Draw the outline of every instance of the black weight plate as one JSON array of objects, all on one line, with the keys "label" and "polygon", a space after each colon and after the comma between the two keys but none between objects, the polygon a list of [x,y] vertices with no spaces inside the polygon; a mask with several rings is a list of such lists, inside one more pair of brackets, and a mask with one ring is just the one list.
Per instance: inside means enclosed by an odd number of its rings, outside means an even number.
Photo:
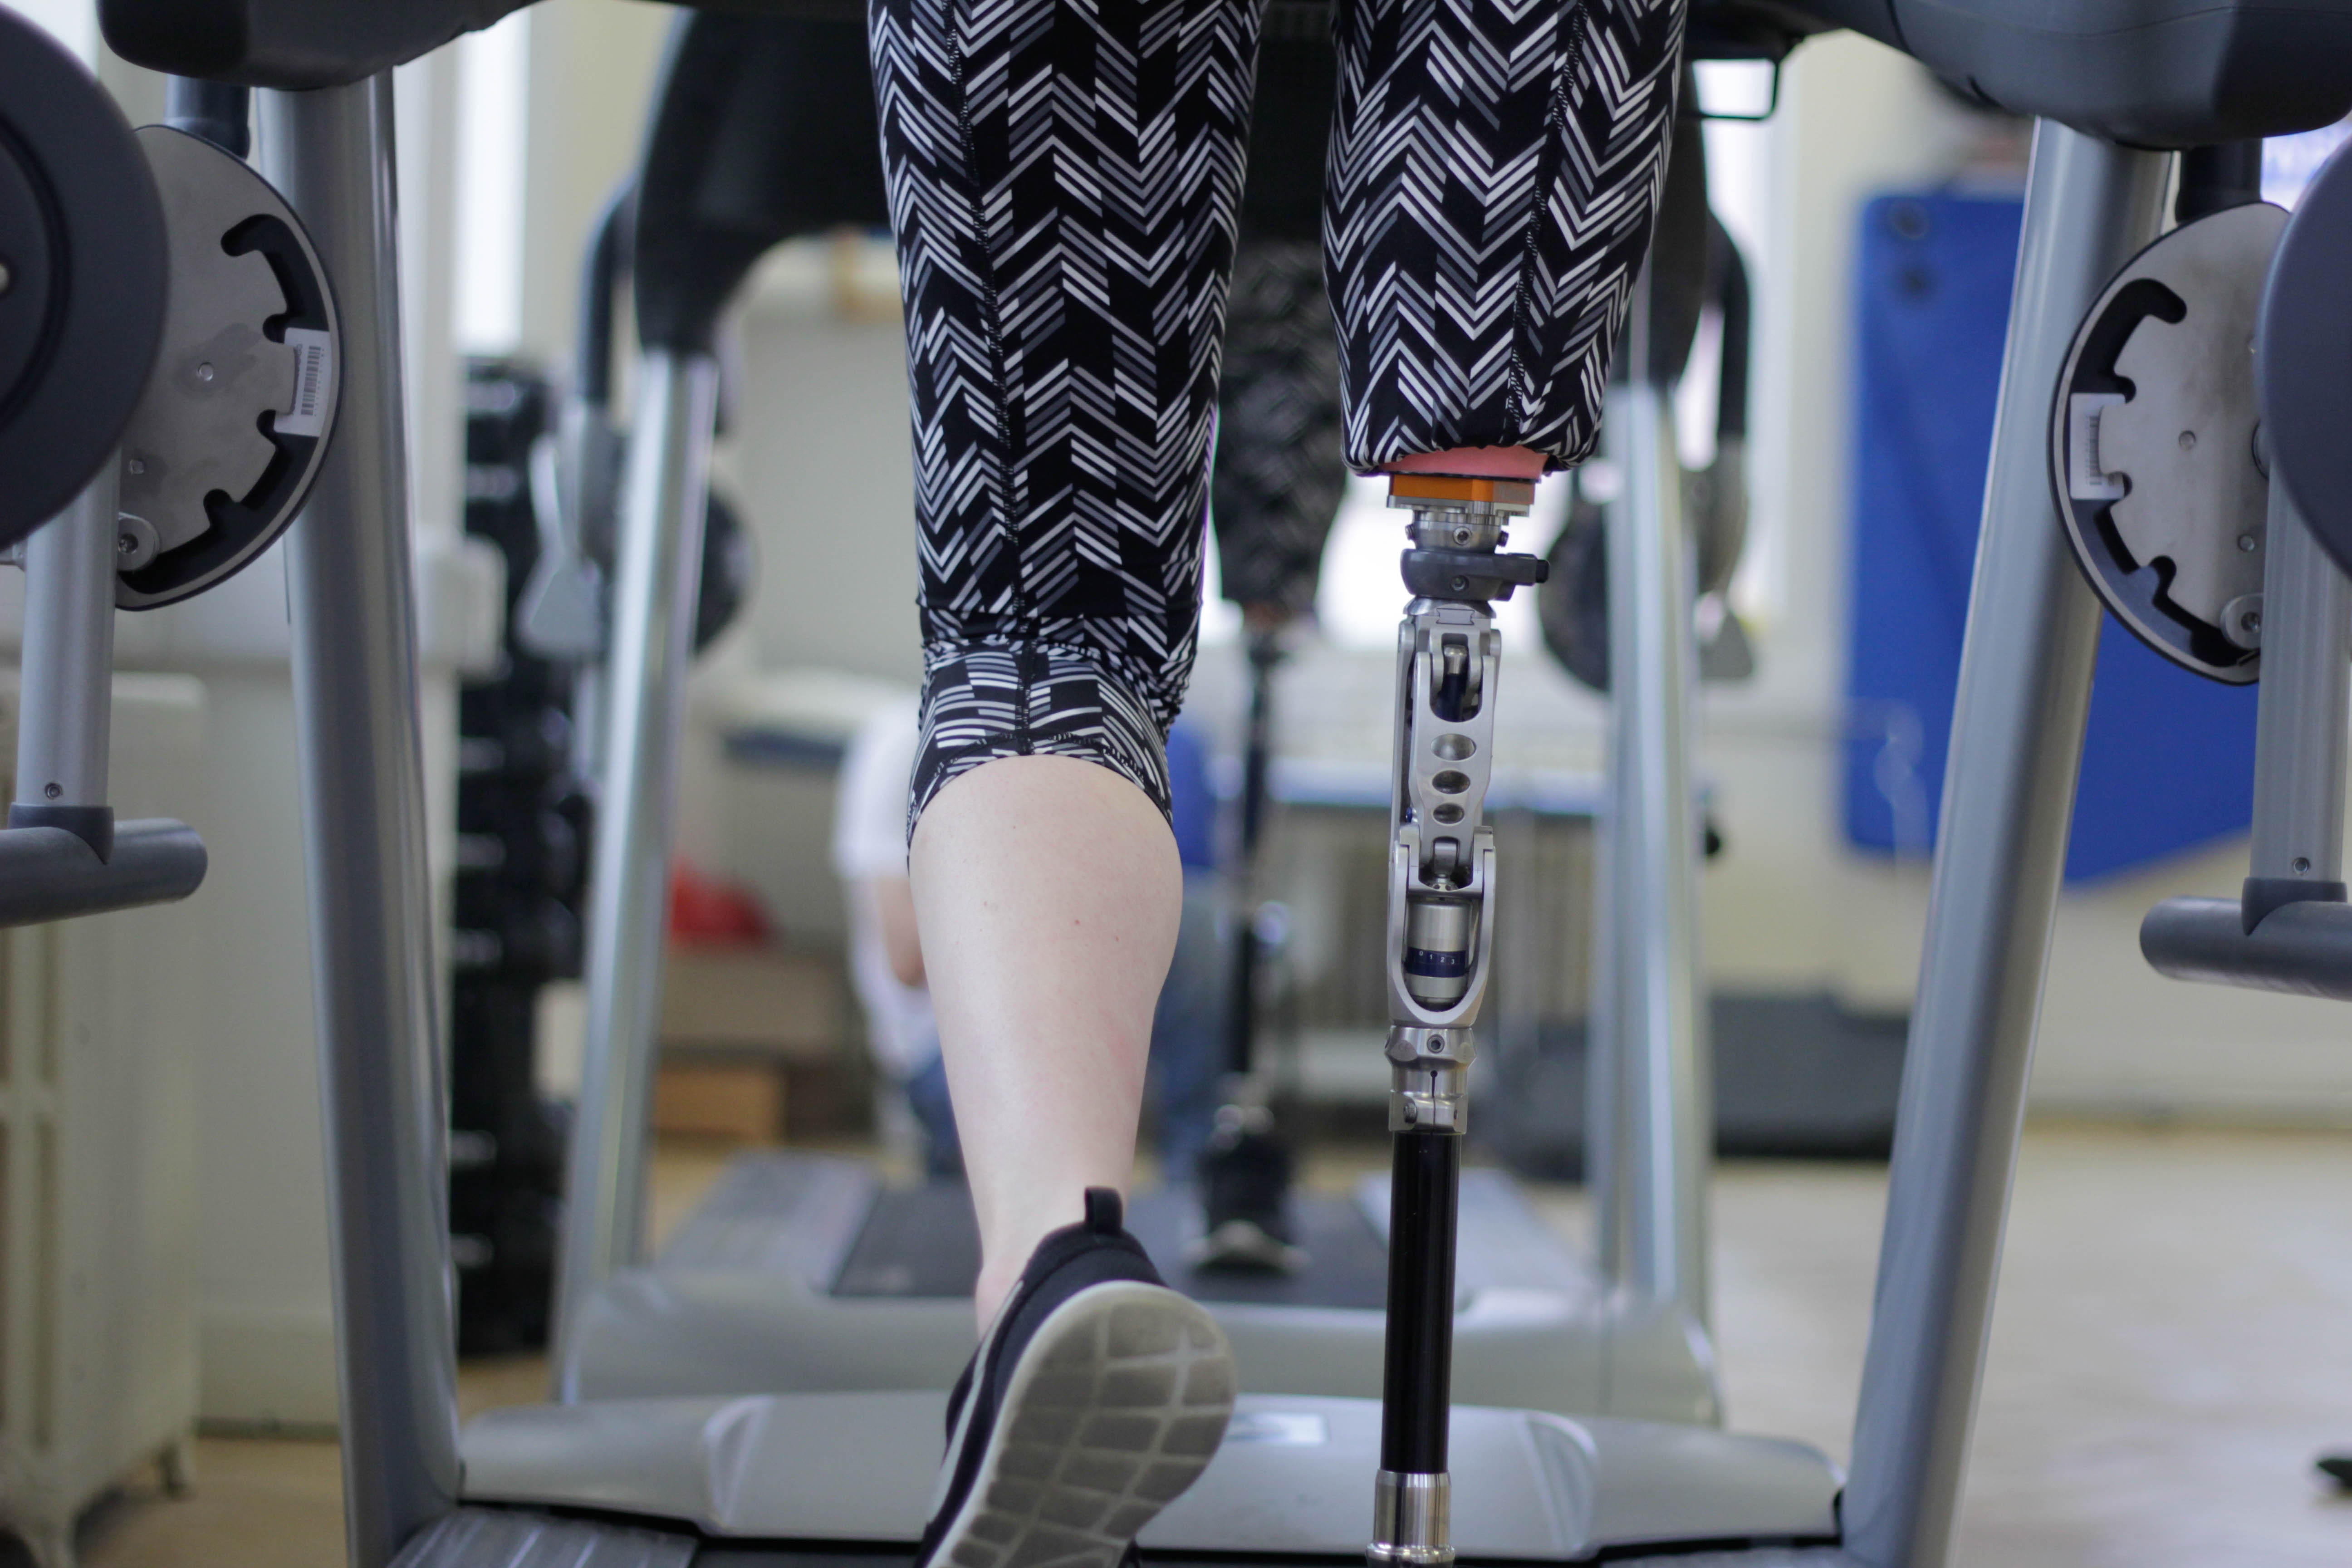
[{"label": "black weight plate", "polygon": [[0,406],[11,403],[35,368],[44,341],[52,297],[49,226],[41,194],[30,171],[14,153],[14,147],[0,142]]},{"label": "black weight plate", "polygon": [[13,370],[0,394],[0,547],[16,542],[64,508],[106,461],[143,390],[155,352],[166,300],[164,226],[153,183],[126,121],[89,73],[42,30],[0,7],[0,258],[23,283],[0,294],[0,373]]},{"label": "black weight plate", "polygon": [[699,655],[734,621],[752,593],[757,574],[757,559],[751,537],[732,508],[715,489],[707,492],[703,550],[693,647]]},{"label": "black weight plate", "polygon": [[1606,531],[1601,508],[1580,498],[1547,557],[1551,572],[1538,598],[1539,625],[1547,648],[1573,678],[1596,692],[1608,693],[1611,680]]},{"label": "black weight plate", "polygon": [[2301,515],[2338,566],[2352,573],[2352,155],[2351,143],[2332,154],[2297,204],[2273,261],[2256,331],[2256,381],[2273,483],[2283,483]]}]

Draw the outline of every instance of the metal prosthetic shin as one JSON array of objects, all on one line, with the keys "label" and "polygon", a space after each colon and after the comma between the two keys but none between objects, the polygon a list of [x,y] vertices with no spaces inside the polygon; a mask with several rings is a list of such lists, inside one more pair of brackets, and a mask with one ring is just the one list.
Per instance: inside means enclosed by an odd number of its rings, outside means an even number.
[{"label": "metal prosthetic shin", "polygon": [[1411,598],[1400,625],[1386,966],[1392,1022],[1387,1049],[1393,1074],[1390,1118],[1393,1152],[1381,1455],[1369,1562],[1377,1566],[1451,1563],[1447,1454],[1460,1138],[1465,1130],[1474,1024],[1486,988],[1494,910],[1495,839],[1482,815],[1490,776],[1500,645],[1490,605],[1547,574],[1540,558],[1500,553],[1508,523],[1532,504],[1533,482],[1416,475],[1393,478],[1390,503],[1412,512],[1402,570]]}]

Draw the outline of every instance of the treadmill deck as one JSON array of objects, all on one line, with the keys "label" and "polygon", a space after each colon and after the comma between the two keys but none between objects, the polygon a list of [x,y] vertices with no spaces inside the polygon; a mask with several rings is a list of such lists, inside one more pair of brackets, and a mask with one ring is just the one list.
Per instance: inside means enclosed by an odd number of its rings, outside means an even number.
[{"label": "treadmill deck", "polygon": [[[856,1161],[784,1152],[740,1156],[651,1267],[619,1271],[590,1298],[566,1343],[563,1389],[572,1400],[947,1388],[975,1342],[970,1296],[979,1249],[968,1196],[956,1185],[891,1191]],[[1703,1331],[1676,1308],[1612,1286],[1561,1239],[1500,1172],[1470,1170],[1462,1179],[1454,1379],[1460,1403],[1708,1425],[1720,1419],[1711,1352]],[[1183,1262],[1198,1209],[1185,1193],[1139,1193],[1130,1205],[1130,1226],[1171,1284],[1209,1305],[1234,1343],[1245,1391],[1312,1396],[1377,1398],[1381,1382],[1388,1184],[1373,1176],[1350,1194],[1301,1194],[1293,1215],[1311,1261],[1297,1277],[1202,1275]]]},{"label": "treadmill deck", "polygon": [[[939,1393],[867,1393],[604,1402],[492,1411],[467,1428],[462,1446],[467,1500],[594,1512],[684,1527],[708,1539],[815,1543],[851,1552],[907,1546],[919,1532],[939,1463],[945,1400]],[[1834,1542],[1837,1468],[1804,1445],[1680,1425],[1566,1417],[1526,1411],[1456,1406],[1452,1431],[1454,1537],[1465,1560],[1562,1562],[1638,1546],[1740,1542],[1804,1544]],[[1378,1464],[1380,1409],[1374,1401],[1244,1395],[1223,1446],[1198,1483],[1144,1530],[1139,1542],[1148,1555],[1202,1553],[1360,1558]]]}]

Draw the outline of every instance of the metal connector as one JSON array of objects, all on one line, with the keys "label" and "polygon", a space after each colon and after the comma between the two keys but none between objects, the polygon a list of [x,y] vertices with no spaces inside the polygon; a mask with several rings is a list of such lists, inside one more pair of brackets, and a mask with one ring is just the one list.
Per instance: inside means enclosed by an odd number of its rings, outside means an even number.
[{"label": "metal connector", "polygon": [[1402,1473],[1383,1469],[1376,1477],[1374,1536],[1365,1553],[1371,1568],[1430,1568],[1454,1563],[1456,1554],[1450,1542],[1450,1477],[1443,1472],[1432,1474]]},{"label": "metal connector", "polygon": [[1458,1135],[1466,1132],[1468,1104],[1468,1069],[1475,1051],[1471,1029],[1395,1026],[1391,1028],[1386,1052],[1392,1072],[1390,1125],[1391,1132],[1420,1131]]}]

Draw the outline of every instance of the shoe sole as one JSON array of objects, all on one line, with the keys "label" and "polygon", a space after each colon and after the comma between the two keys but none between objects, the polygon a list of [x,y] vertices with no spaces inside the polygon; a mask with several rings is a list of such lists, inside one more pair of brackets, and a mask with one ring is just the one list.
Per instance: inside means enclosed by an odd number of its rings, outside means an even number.
[{"label": "shoe sole", "polygon": [[1045,1319],[1015,1365],[968,1499],[933,1552],[930,1563],[953,1568],[1115,1568],[1139,1531],[1197,1479],[1215,1454],[1234,1409],[1237,1379],[1229,1343],[1213,1318],[1196,1303],[1162,1287],[1114,1281],[1084,1289]]}]

